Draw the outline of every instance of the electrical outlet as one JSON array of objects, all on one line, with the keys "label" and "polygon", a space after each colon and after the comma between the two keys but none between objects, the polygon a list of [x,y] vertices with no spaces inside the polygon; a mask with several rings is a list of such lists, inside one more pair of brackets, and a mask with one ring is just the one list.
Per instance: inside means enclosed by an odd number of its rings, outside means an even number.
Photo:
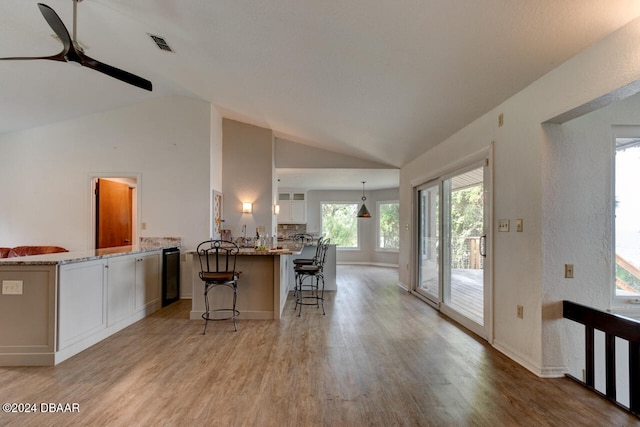
[{"label": "electrical outlet", "polygon": [[517,317],[521,319],[523,319],[523,306],[521,305],[517,305]]},{"label": "electrical outlet", "polygon": [[565,264],[565,278],[574,278],[574,268],[573,264]]},{"label": "electrical outlet", "polygon": [[19,280],[2,280],[2,295],[23,295],[23,281]]}]

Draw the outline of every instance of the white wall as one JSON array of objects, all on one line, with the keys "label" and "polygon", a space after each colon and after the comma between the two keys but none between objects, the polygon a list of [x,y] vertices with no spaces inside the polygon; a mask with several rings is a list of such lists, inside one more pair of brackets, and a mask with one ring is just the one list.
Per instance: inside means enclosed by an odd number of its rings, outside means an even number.
[{"label": "white wall", "polygon": [[[231,230],[234,239],[241,236],[242,225],[247,225],[247,237],[255,236],[257,226],[265,226],[265,232],[271,235],[276,234],[276,222],[273,208],[275,191],[274,186],[275,179],[273,161],[273,139],[272,130],[228,119],[223,119],[223,161],[222,165],[224,222],[222,228]],[[242,213],[242,202],[249,202],[253,204],[253,212],[249,214]]]},{"label": "white wall", "polygon": [[222,193],[222,150],[223,142],[222,119],[221,115],[215,107],[211,104],[211,129],[210,136],[211,140],[210,144],[211,150],[211,171],[210,175],[211,183],[211,189]]},{"label": "white wall", "polygon": [[[438,173],[487,148],[493,143],[494,150],[493,169],[493,225],[499,219],[524,218],[524,232],[493,233],[493,345],[535,373],[542,376],[558,376],[566,371],[568,362],[579,349],[562,347],[561,338],[572,327],[562,318],[561,297],[555,288],[562,285],[563,264],[573,262],[577,267],[593,261],[594,252],[583,244],[588,221],[583,226],[567,228],[576,233],[563,245],[548,245],[548,237],[558,230],[551,225],[550,215],[574,215],[569,206],[556,206],[560,211],[549,212],[549,194],[555,191],[546,174],[555,167],[548,164],[554,156],[575,155],[576,148],[564,147],[549,155],[549,144],[541,123],[632,83],[640,77],[640,20],[635,21],[571,59],[496,108],[475,121],[414,161],[402,168],[400,185],[401,225],[410,227],[402,233],[400,256],[400,281],[413,286],[415,266],[413,258],[413,187]],[[516,317],[516,305],[524,305],[524,320]],[[572,193],[587,206],[587,193]],[[573,185],[586,175],[579,173],[567,181]],[[498,116],[504,113],[504,126],[498,128]],[[583,221],[585,212],[574,216],[574,221]],[[603,277],[602,264],[596,277]],[[574,286],[592,286],[590,282]],[[568,179],[564,174],[558,179]]]},{"label": "white wall", "polygon": [[[615,220],[612,208],[613,158],[613,125],[640,125],[640,94],[561,125],[545,125],[545,138],[543,148],[545,163],[543,203],[544,209],[543,240],[545,248],[543,265],[550,266],[543,273],[544,294],[543,305],[554,305],[556,301],[567,299],[588,306],[604,310],[609,308],[612,289],[613,243],[611,231]],[[564,328],[562,321],[551,318],[543,326],[543,340],[547,342],[557,342],[562,351],[557,353],[544,353],[545,358],[562,357],[558,360],[550,359],[547,363],[564,363],[572,375],[581,378],[584,365],[584,354],[573,350],[584,346],[584,333],[582,327]],[[574,279],[566,279],[562,277],[564,263],[574,264]]]},{"label": "white wall", "polygon": [[18,132],[0,135],[0,169],[2,173],[0,223],[0,246],[35,245],[59,245],[71,250],[88,250],[91,237],[90,174],[101,173],[140,176],[138,187],[140,194],[140,220],[148,225],[146,231],[138,228],[140,237],[182,237],[184,249],[191,249],[209,235],[209,176],[211,107],[209,103],[182,97],[172,97]]},{"label": "white wall", "polygon": [[[376,251],[377,225],[376,210],[378,201],[391,201],[398,200],[398,189],[365,191],[367,209],[372,214],[372,218],[358,220],[360,243],[360,248],[356,250],[345,250],[337,249],[337,263],[351,263],[374,264],[394,266],[398,266],[398,252]],[[321,217],[320,202],[354,202],[361,206],[362,191],[314,190],[309,190],[307,194],[307,232],[320,234],[321,230]]]}]

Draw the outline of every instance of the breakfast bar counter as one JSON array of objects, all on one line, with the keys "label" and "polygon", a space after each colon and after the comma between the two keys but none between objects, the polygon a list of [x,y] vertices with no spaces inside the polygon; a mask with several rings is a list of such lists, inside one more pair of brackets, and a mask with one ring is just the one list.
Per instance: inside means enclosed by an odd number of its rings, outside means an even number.
[{"label": "breakfast bar counter", "polygon": [[[292,256],[298,255],[300,251],[276,250],[257,251],[252,248],[241,248],[237,256],[237,271],[241,272],[238,282],[237,308],[240,312],[239,320],[246,319],[280,319],[288,294],[289,275],[293,275]],[[190,251],[186,253],[192,257],[192,284],[193,288],[191,319],[201,319],[205,310],[204,297],[204,282],[199,278],[200,266],[199,259],[196,251]],[[213,308],[230,307],[232,299],[232,293],[222,287],[209,292],[209,297]]]}]

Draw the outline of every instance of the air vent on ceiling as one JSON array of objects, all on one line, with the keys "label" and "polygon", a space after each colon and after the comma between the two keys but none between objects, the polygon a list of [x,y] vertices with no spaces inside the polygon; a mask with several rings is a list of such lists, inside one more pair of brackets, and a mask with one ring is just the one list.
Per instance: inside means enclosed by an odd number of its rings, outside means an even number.
[{"label": "air vent on ceiling", "polygon": [[166,51],[173,52],[172,48],[171,48],[163,37],[151,34],[149,34],[149,35],[159,48]]}]

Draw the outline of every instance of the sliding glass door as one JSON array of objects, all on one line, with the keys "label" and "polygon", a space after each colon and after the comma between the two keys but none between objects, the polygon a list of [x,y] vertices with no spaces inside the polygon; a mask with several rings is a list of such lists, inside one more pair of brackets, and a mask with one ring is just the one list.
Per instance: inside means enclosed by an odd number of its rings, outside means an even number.
[{"label": "sliding glass door", "polygon": [[418,280],[416,291],[436,304],[441,311],[482,336],[487,337],[485,319],[488,318],[488,308],[485,303],[488,293],[487,284],[487,248],[488,210],[486,181],[488,162],[483,161],[426,184],[417,189],[418,209]]},{"label": "sliding glass door", "polygon": [[440,255],[439,251],[440,245],[440,185],[438,183],[425,186],[418,190],[419,218],[419,242],[418,253],[419,273],[418,288],[421,293],[437,304],[440,300],[440,267],[439,263]]}]

